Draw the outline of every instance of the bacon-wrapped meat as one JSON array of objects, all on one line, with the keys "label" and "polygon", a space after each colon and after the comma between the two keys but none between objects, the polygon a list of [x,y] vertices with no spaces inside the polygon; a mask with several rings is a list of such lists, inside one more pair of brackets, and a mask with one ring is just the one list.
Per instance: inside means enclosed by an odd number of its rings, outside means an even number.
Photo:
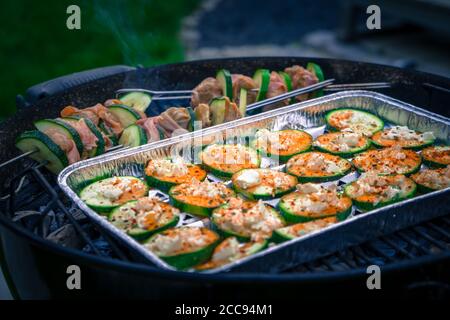
[{"label": "bacon-wrapped meat", "polygon": [[[291,77],[293,89],[297,89],[312,85],[319,82],[319,81],[315,74],[304,68],[298,65],[294,65],[294,66],[286,68],[284,71]],[[304,101],[308,99],[308,94],[304,94],[296,97],[297,101]]]}]

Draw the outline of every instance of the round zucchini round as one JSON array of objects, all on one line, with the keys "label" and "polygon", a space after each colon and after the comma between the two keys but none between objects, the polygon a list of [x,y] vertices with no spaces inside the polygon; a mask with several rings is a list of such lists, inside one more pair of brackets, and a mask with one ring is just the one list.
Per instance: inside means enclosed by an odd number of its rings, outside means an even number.
[{"label": "round zucchini round", "polygon": [[[313,139],[309,133],[301,130],[288,129],[273,132],[269,132],[269,135],[277,136],[276,147],[272,148],[272,144],[263,134],[259,139],[258,137],[251,141],[251,146],[259,152],[268,156],[269,157],[278,156],[280,162],[286,162],[293,156],[310,150],[312,145]],[[277,144],[283,147],[282,150]]]},{"label": "round zucchini round", "polygon": [[374,171],[381,175],[398,174],[409,175],[419,171],[422,161],[422,159],[420,155],[411,150],[402,149],[384,148],[386,149],[374,150],[370,150],[362,153],[353,158],[352,162],[356,169],[360,172]]},{"label": "round zucchini round", "polygon": [[[347,160],[338,156],[327,153],[313,151],[300,154],[293,157],[286,163],[286,172],[297,177],[299,182],[303,183],[310,182],[324,182],[337,180],[350,173],[352,167],[351,163]],[[331,173],[325,169],[325,164],[314,169],[310,169],[308,166],[314,158],[319,158],[324,159],[330,163],[334,163],[341,170]]]},{"label": "round zucchini round", "polygon": [[151,250],[152,243],[156,241],[158,237],[170,236],[174,234],[183,237],[183,233],[186,228],[193,228],[198,229],[208,242],[206,245],[200,248],[190,251],[178,253],[171,255],[162,255],[154,252],[157,256],[168,264],[179,270],[184,270],[195,266],[205,262],[210,258],[215,248],[220,241],[219,235],[213,231],[203,227],[189,227],[186,226],[182,227],[168,229],[149,238],[145,243],[146,247]]},{"label": "round zucchini round", "polygon": [[[295,223],[306,222],[318,219],[321,219],[329,217],[336,217],[337,220],[341,221],[346,219],[350,214],[352,210],[352,200],[348,197],[343,195],[337,196],[336,202],[326,208],[324,211],[325,212],[317,213],[305,211],[297,211],[295,208],[295,201],[302,197],[309,198],[311,194],[305,194],[297,192],[294,192],[289,194],[282,197],[279,202],[278,207],[280,211],[286,220],[291,223]],[[338,201],[340,205],[337,205]]]},{"label": "round zucchini round", "polygon": [[[83,188],[79,194],[80,198],[92,209],[99,213],[108,213],[112,210],[131,200],[136,200],[148,194],[149,188],[145,182],[138,178],[130,176],[122,176],[118,177],[113,177],[100,180],[92,183]],[[124,182],[129,188],[129,190],[122,190],[122,194],[116,199],[112,199],[105,196],[105,193],[108,188],[113,189],[116,184]]]},{"label": "round zucchini round", "polygon": [[173,187],[169,190],[169,194],[170,200],[174,207],[178,208],[182,211],[196,216],[203,217],[209,217],[214,209],[225,203],[227,200],[235,195],[234,191],[230,189],[226,188],[226,193],[218,198],[213,199],[206,197],[202,197],[190,195],[191,194],[184,195],[182,191],[185,186],[191,183],[183,183],[185,184],[180,184]]},{"label": "round zucchini round", "polygon": [[142,145],[147,144],[147,136],[143,128],[142,129],[139,125],[133,124],[124,129],[119,140],[119,144],[124,145],[122,146],[134,147]]},{"label": "round zucchini round", "polygon": [[[269,169],[244,169],[232,175],[231,181],[232,181],[234,190],[239,193],[250,199],[255,200],[261,199],[264,200],[272,199],[280,197],[294,190],[298,182],[296,177],[283,172],[281,172]],[[259,183],[254,184],[244,188],[240,182],[243,177],[245,178],[246,175],[259,176]],[[284,186],[275,187],[275,180],[277,177],[285,182]]]},{"label": "round zucchini round", "polygon": [[[212,214],[210,219],[214,229],[223,237],[236,237],[239,241],[243,242],[247,242],[251,241],[252,237],[252,231],[241,233],[239,233],[226,227],[222,226],[219,220],[223,214],[221,211],[228,209],[229,205],[228,203],[215,209]],[[285,226],[285,220],[274,208],[267,204],[264,204],[265,207],[270,210],[273,217],[279,221],[280,225]],[[256,203],[253,201],[243,201],[241,214],[245,216],[245,212],[251,209]],[[270,238],[271,234],[267,237]]]},{"label": "round zucchini round", "polygon": [[[219,177],[231,177],[235,173],[243,169],[254,168],[260,168],[261,158],[258,152],[252,148],[240,145],[218,144],[207,145],[200,153],[199,158],[201,159],[202,163],[206,170]],[[245,152],[249,157],[249,159],[245,159],[240,163],[225,163],[233,157],[228,154],[234,151],[235,150],[239,153]],[[219,151],[222,155],[220,160],[216,161],[214,156],[211,154]]]},{"label": "round zucchini round", "polygon": [[259,88],[258,93],[256,99],[256,101],[261,101],[265,99],[266,97],[269,86],[270,80],[270,71],[266,69],[258,69],[255,73],[253,77],[253,79]]},{"label": "round zucchini round", "polygon": [[35,130],[33,131],[27,131],[22,133],[16,140],[16,147],[24,153],[34,151],[29,157],[41,163],[47,162],[45,166],[51,173],[57,174],[67,166],[70,164],[64,151],[46,135],[39,131]]},{"label": "round zucchini round", "polygon": [[118,104],[120,105],[112,105],[108,107],[108,109],[111,113],[115,115],[118,120],[121,124],[123,128],[127,128],[129,126],[136,123],[135,122],[140,119],[141,119],[141,115],[138,111],[131,107],[124,105]]},{"label": "round zucchini round", "polygon": [[151,95],[147,93],[143,92],[130,92],[120,97],[120,101],[125,105],[134,109],[141,112],[145,112],[151,103],[152,99]]},{"label": "round zucchini round", "polygon": [[274,231],[272,236],[271,241],[278,243],[291,240],[319,230],[329,226],[338,222],[337,216],[333,216],[327,218],[314,220],[306,222],[296,224],[280,228]]},{"label": "round zucchini round", "polygon": [[188,170],[188,174],[183,176],[156,176],[152,169],[151,165],[154,160],[149,160],[146,167],[145,172],[145,176],[147,183],[151,186],[164,192],[168,192],[172,187],[183,183],[188,183],[194,178],[200,181],[204,181],[207,176],[207,172],[197,165],[187,164]]},{"label": "round zucchini round", "polygon": [[146,239],[154,234],[161,232],[169,228],[176,226],[179,220],[179,215],[173,212],[173,210],[179,211],[170,205],[170,204],[160,201],[159,205],[163,207],[165,211],[170,210],[170,213],[166,212],[162,213],[167,215],[165,224],[156,225],[150,229],[145,229],[136,225],[136,212],[134,209],[139,201],[135,200],[132,200],[112,210],[108,216],[109,221],[118,228],[125,231],[130,236],[139,241]]},{"label": "round zucchini round", "polygon": [[[351,137],[355,133],[345,132],[330,132],[322,135],[318,137],[314,143],[314,145],[317,150],[335,155],[345,158],[349,158],[370,148],[371,144],[371,140],[361,134],[358,138],[358,142],[356,146],[349,146],[345,141],[346,137]],[[339,145],[344,145],[348,147],[343,151],[340,150]]]},{"label": "round zucchini round", "polygon": [[[210,260],[202,264],[195,267],[195,269],[200,271],[204,270],[208,270],[220,267],[229,263],[239,260],[243,258],[257,253],[265,249],[269,245],[267,240],[257,242],[253,242],[239,243],[236,237],[228,237],[221,242],[215,249]],[[214,260],[215,255],[219,253],[230,245],[238,245],[238,252],[233,256],[229,257],[225,260]]]},{"label": "round zucchini round", "polygon": [[389,176],[378,176],[379,179],[384,181],[388,186],[393,185],[396,179],[403,178],[401,187],[406,188],[402,194],[398,194],[391,198],[381,201],[377,201],[377,195],[373,194],[365,194],[358,197],[355,193],[355,185],[358,183],[359,179],[349,184],[344,187],[344,193],[353,200],[353,204],[359,209],[363,211],[369,211],[392,204],[406,199],[411,198],[415,195],[417,187],[416,183],[412,179],[405,177],[401,175],[393,175]]},{"label": "round zucchini round", "polygon": [[450,164],[450,146],[431,146],[422,150],[421,154],[423,159],[423,163],[428,166],[434,168],[441,168],[445,167]]},{"label": "round zucchini round", "polygon": [[[414,150],[419,150],[431,145],[434,143],[435,139],[431,139],[422,141],[411,139],[410,140],[398,138],[393,139],[389,139],[385,136],[394,128],[388,128],[374,134],[371,139],[373,143],[376,147],[391,147],[398,146],[402,148]],[[420,132],[414,132],[418,135],[420,135]]]},{"label": "round zucchini round", "polygon": [[[368,136],[371,136],[384,128],[384,123],[382,119],[371,113],[364,111],[356,109],[348,108],[338,109],[332,110],[326,113],[325,117],[325,121],[329,130],[332,131],[341,131],[345,129],[349,129],[357,133],[361,133]],[[347,120],[351,118],[355,119],[355,124],[347,124],[340,122],[343,120]]]},{"label": "round zucchini round", "polygon": [[448,188],[450,187],[449,179],[447,178],[450,172],[450,167],[443,168],[431,169],[426,169],[415,174],[411,175],[411,179],[417,184],[418,191],[422,193],[426,193]]}]

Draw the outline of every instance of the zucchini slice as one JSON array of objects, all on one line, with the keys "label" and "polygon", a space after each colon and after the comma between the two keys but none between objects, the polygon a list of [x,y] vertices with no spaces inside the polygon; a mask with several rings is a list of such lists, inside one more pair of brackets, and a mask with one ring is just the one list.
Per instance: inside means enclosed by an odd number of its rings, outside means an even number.
[{"label": "zucchini slice", "polygon": [[113,177],[100,180],[92,183],[82,189],[79,195],[82,201],[83,201],[92,209],[100,213],[107,213],[116,208],[129,201],[136,200],[147,195],[149,188],[145,182],[138,178],[130,176],[121,176],[119,177]]},{"label": "zucchini slice", "polygon": [[143,128],[142,129],[139,125],[133,124],[124,129],[119,140],[119,144],[124,145],[122,146],[134,147],[142,145],[147,144],[147,136]]},{"label": "zucchini slice", "polygon": [[241,114],[242,118],[246,116],[246,110],[247,106],[248,90],[244,88],[241,88],[240,90],[239,103],[239,110]]},{"label": "zucchini slice", "polygon": [[251,143],[251,146],[256,149],[261,153],[266,155],[269,157],[278,156],[280,162],[286,162],[293,156],[310,150],[312,145],[313,139],[311,135],[305,131],[289,129],[285,130],[275,131],[273,132],[266,129],[256,131],[255,138]]},{"label": "zucchini slice", "polygon": [[224,123],[225,117],[225,112],[226,106],[227,100],[226,102],[227,97],[217,97],[212,99],[210,103],[211,121],[212,125],[216,125]]},{"label": "zucchini slice", "polygon": [[213,231],[203,227],[191,227],[186,226],[182,227],[169,229],[154,235],[145,242],[145,247],[151,251],[168,264],[180,270],[184,270],[207,261],[211,256],[214,249],[220,241],[219,235]]},{"label": "zucchini slice", "polygon": [[350,173],[352,167],[351,163],[347,160],[338,156],[326,153],[312,151],[314,152],[308,152],[296,155],[289,160],[286,165],[286,172],[297,177],[299,182],[303,183],[306,182],[323,182],[336,180],[341,178]]},{"label": "zucchini slice", "polygon": [[296,177],[283,172],[269,169],[243,169],[232,176],[231,180],[235,191],[250,199],[254,200],[261,199],[265,200],[279,197],[294,190],[298,182]]},{"label": "zucchini slice", "polygon": [[[279,71],[278,73],[283,80],[284,84],[286,85],[287,91],[288,92],[292,91],[293,89],[292,80],[289,74],[283,71]],[[295,103],[296,101],[295,97],[293,97],[290,99],[290,103]]]},{"label": "zucchini slice", "polygon": [[396,148],[384,148],[386,149],[374,150],[370,150],[362,153],[353,158],[352,162],[356,169],[360,172],[374,171],[381,175],[398,174],[410,175],[418,171],[420,168],[422,160],[420,155],[411,150]]},{"label": "zucchini slice", "polygon": [[90,131],[93,135],[94,134],[97,140],[96,143],[96,147],[89,151],[88,155],[86,156],[91,157],[92,157],[100,155],[104,153],[105,151],[105,147],[106,143],[101,132],[97,127],[90,119],[77,116],[70,116],[72,117],[67,117],[61,118],[64,122],[68,123],[71,125],[75,126],[79,126],[78,121],[84,122],[84,123]]},{"label": "zucchini slice", "polygon": [[80,136],[74,128],[68,124],[60,120],[56,119],[55,120],[51,119],[46,119],[40,120],[34,122],[35,127],[40,131],[44,133],[49,130],[54,130],[61,134],[65,136],[69,139],[74,141],[76,147],[80,155],[82,154],[84,149],[82,141]]},{"label": "zucchini slice", "polygon": [[98,127],[103,134],[108,138],[110,139],[113,145],[114,146],[118,144],[118,136],[113,132],[111,128],[107,126],[103,120],[100,120],[99,123]]},{"label": "zucchini slice", "polygon": [[197,121],[195,111],[191,108],[193,107],[188,107],[186,108],[189,114],[190,118],[188,126],[188,130],[192,132],[193,131],[195,130],[195,124],[194,126],[196,119]]},{"label": "zucchini slice", "polygon": [[207,270],[217,268],[227,264],[241,259],[248,256],[252,255],[265,249],[268,245],[268,240],[263,240],[258,242],[254,242],[240,243],[236,237],[229,237],[222,241],[215,249],[210,260],[202,264],[195,267],[196,270]]},{"label": "zucchini slice", "polygon": [[370,148],[371,144],[371,140],[363,135],[357,133],[349,132],[331,132],[319,136],[313,144],[316,149],[320,151],[330,153],[342,157],[347,158],[352,157],[356,154],[365,151]]},{"label": "zucchini slice", "polygon": [[272,241],[278,243],[291,240],[320,230],[334,224],[338,222],[337,218],[334,216],[326,218],[314,220],[302,223],[299,223],[289,226],[278,229],[273,232]]},{"label": "zucchini slice", "polygon": [[257,85],[259,89],[256,99],[256,101],[261,101],[265,99],[266,97],[269,86],[270,80],[270,71],[266,69],[258,69],[255,73],[253,77],[253,79]]},{"label": "zucchini slice", "polygon": [[132,200],[112,210],[108,216],[109,221],[115,226],[137,240],[144,240],[154,234],[165,230],[172,227],[176,226],[179,220],[179,210],[167,203],[155,198],[145,197],[138,200]]},{"label": "zucchini slice", "polygon": [[428,132],[422,133],[417,131],[411,130],[405,126],[394,126],[394,127],[383,129],[385,130],[375,133],[371,138],[375,146],[380,147],[392,147],[397,146],[402,148],[415,150],[419,150],[434,143],[435,138],[432,132]]},{"label": "zucchini slice", "polygon": [[428,147],[422,150],[421,154],[423,159],[424,164],[430,167],[434,167],[438,168],[441,167],[445,167],[450,164],[450,146],[446,146],[442,145],[443,146],[434,146]]},{"label": "zucchini slice", "polygon": [[411,178],[417,184],[419,192],[425,193],[448,188],[450,187],[450,166],[444,168],[432,169],[426,169],[412,175]]},{"label": "zucchini slice", "polygon": [[180,161],[174,161],[174,159],[152,159],[147,162],[145,173],[145,177],[148,184],[153,187],[159,189],[164,192],[168,192],[170,188],[176,185],[184,183],[189,183],[193,179],[200,181],[204,181],[208,173],[199,166],[187,163]]},{"label": "zucchini slice", "polygon": [[216,77],[222,88],[223,95],[227,97],[232,101],[233,97],[232,77],[229,71],[225,69],[222,69],[217,72]]},{"label": "zucchini slice", "polygon": [[249,147],[238,144],[213,144],[207,146],[200,154],[199,158],[200,158],[203,165],[209,172],[220,177],[230,177],[235,173],[243,169],[260,168],[261,158],[257,151]]},{"label": "zucchini slice", "polygon": [[35,130],[33,131],[27,131],[22,133],[16,140],[16,147],[24,153],[37,150],[36,152],[30,155],[31,158],[41,163],[47,161],[46,168],[53,173],[57,174],[69,164],[68,158],[67,157],[63,150],[46,135],[39,131]]},{"label": "zucchini slice", "polygon": [[335,217],[340,221],[346,219],[351,212],[352,208],[352,200],[347,196],[338,193],[335,186],[326,187],[316,184],[307,183],[303,185],[299,185],[299,190],[284,196],[280,200],[278,207],[286,220],[286,221],[294,223],[304,222],[329,217]]},{"label": "zucchini slice", "polygon": [[[319,82],[323,82],[325,79],[324,73],[323,72],[320,66],[312,62],[308,62],[307,65],[306,69],[312,73],[316,76]],[[319,89],[319,90],[312,92],[310,95],[311,98],[316,98],[320,97],[324,95],[323,89]]]},{"label": "zucchini slice", "polygon": [[273,229],[274,230],[285,226],[285,221],[281,215],[271,206],[262,202],[262,200],[256,201],[250,201],[237,198],[233,198],[223,205],[214,210],[211,216],[211,222],[215,230],[224,237],[236,237],[240,242],[259,241],[271,238]]},{"label": "zucchini slice", "polygon": [[125,105],[134,109],[140,112],[145,112],[146,110],[150,105],[152,101],[152,97],[148,93],[142,92],[130,92],[120,97],[120,101]]},{"label": "zucchini slice", "polygon": [[136,124],[134,123],[138,120],[141,119],[141,115],[137,111],[130,107],[125,105],[112,105],[108,107],[109,111],[116,116],[118,120],[121,124],[123,128],[126,128],[132,124]]},{"label": "zucchini slice", "polygon": [[223,183],[215,182],[210,182],[206,180],[201,182],[193,178],[189,183],[185,183],[174,186],[169,191],[170,202],[177,208],[184,212],[201,217],[209,217],[214,209],[227,202],[227,200],[235,195],[234,191],[226,187]]},{"label": "zucchini slice", "polygon": [[403,175],[394,175],[386,176],[378,175],[373,172],[372,172],[361,175],[359,179],[345,186],[344,191],[347,196],[351,198],[356,207],[363,211],[368,211],[407,199],[414,197],[417,188],[416,183],[411,179]]},{"label": "zucchini slice", "polygon": [[329,130],[334,131],[350,131],[363,134],[369,137],[377,132],[382,130],[384,126],[383,120],[371,113],[365,111],[354,109],[348,108],[343,109],[338,109],[332,110],[326,113],[325,117],[325,121]]}]

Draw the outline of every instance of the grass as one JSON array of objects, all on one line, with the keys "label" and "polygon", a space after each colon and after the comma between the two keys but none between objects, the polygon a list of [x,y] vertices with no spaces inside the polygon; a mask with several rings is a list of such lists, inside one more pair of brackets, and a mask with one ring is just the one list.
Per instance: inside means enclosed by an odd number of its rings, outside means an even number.
[{"label": "grass", "polygon": [[[126,1],[116,0],[62,0],[47,2],[31,0],[15,0],[1,3],[0,17],[2,22],[0,48],[0,69],[2,70],[0,78],[0,100],[2,104],[0,108],[0,117],[6,117],[15,112],[15,96],[35,84],[63,75],[98,67],[119,64],[135,65],[140,64],[147,66],[183,60],[183,51],[178,38],[181,19],[195,9],[200,0],[130,0]],[[66,26],[67,13],[66,8],[72,4],[77,4],[81,10],[81,30],[69,30]]]}]

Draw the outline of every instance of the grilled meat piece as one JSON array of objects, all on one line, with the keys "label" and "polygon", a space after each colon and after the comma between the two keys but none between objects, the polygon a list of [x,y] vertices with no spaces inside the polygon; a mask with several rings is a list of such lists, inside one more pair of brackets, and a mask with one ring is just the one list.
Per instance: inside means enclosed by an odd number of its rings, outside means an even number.
[{"label": "grilled meat piece", "polygon": [[[276,72],[272,71],[270,75],[270,81],[268,89],[266,96],[267,99],[270,98],[283,94],[287,92],[287,88],[283,80],[280,75]],[[274,109],[285,106],[288,104],[289,100],[284,100],[282,101],[263,108],[263,111],[266,111]]]},{"label": "grilled meat piece", "polygon": [[72,164],[76,162],[80,161],[80,155],[73,140],[55,130],[56,129],[49,129],[45,131],[45,134],[63,150],[68,158],[69,164]]},{"label": "grilled meat piece", "polygon": [[180,127],[184,129],[187,129],[189,125],[190,119],[191,118],[189,112],[186,108],[182,107],[171,107],[161,114],[162,115],[164,114],[173,119],[179,126]]},{"label": "grilled meat piece", "polygon": [[199,84],[195,87],[193,91],[191,100],[191,104],[195,109],[199,104],[204,103],[208,104],[213,98],[223,96],[222,89],[219,82],[215,78],[209,77],[205,79]]},{"label": "grilled meat piece", "polygon": [[157,117],[151,117],[147,118],[141,119],[136,122],[136,124],[143,128],[146,133],[147,138],[148,142],[159,141],[160,139],[160,134],[155,122]]},{"label": "grilled meat piece", "polygon": [[[306,69],[298,65],[294,65],[294,66],[286,68],[284,71],[291,77],[293,89],[297,89],[301,88],[318,83],[318,79],[315,74],[312,73]],[[296,97],[297,101],[304,101],[308,99],[308,94],[304,94]]]},{"label": "grilled meat piece", "polygon": [[232,77],[233,99],[236,104],[239,105],[240,92],[241,88],[247,89],[248,90],[247,97],[247,104],[250,104],[256,101],[257,92],[252,92],[251,89],[256,89],[257,85],[253,79],[247,76],[240,74],[233,74]]},{"label": "grilled meat piece", "polygon": [[236,104],[237,103],[231,102],[227,97],[226,99],[225,110],[224,119],[224,123],[227,122],[241,118],[242,118],[242,116],[238,107]]},{"label": "grilled meat piece", "polygon": [[201,125],[203,129],[204,128],[211,126],[211,116],[210,109],[208,104],[201,103],[194,110],[196,118],[197,121],[201,121]]}]

